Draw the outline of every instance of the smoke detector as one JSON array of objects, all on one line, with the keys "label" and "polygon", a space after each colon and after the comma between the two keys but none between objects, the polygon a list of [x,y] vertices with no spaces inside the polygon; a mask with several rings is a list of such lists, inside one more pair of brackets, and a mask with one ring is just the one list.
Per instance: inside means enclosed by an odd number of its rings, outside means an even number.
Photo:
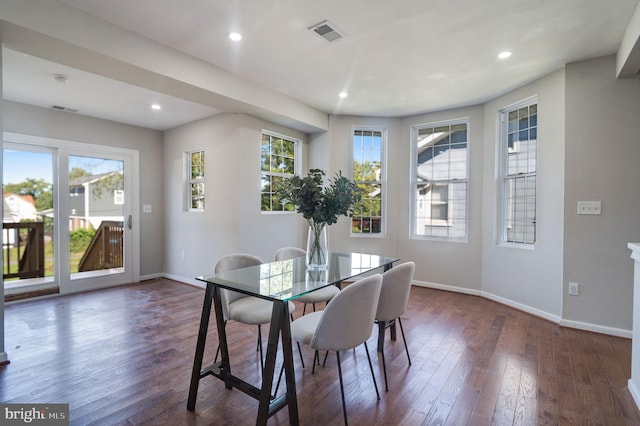
[{"label": "smoke detector", "polygon": [[326,20],[322,22],[312,26],[312,27],[307,28],[312,31],[326,40],[330,42],[336,41],[344,37],[344,34],[332,23]]},{"label": "smoke detector", "polygon": [[63,84],[69,81],[71,79],[67,76],[62,74],[53,74],[52,76],[55,81]]}]

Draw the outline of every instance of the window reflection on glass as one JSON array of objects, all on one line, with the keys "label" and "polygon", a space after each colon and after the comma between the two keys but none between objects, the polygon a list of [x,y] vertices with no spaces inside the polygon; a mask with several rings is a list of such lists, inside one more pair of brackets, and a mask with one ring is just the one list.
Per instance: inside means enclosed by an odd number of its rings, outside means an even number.
[{"label": "window reflection on glass", "polygon": [[283,297],[291,294],[295,280],[293,264],[294,260],[292,259],[277,262],[264,264],[260,265],[260,290],[261,294],[276,295]]}]

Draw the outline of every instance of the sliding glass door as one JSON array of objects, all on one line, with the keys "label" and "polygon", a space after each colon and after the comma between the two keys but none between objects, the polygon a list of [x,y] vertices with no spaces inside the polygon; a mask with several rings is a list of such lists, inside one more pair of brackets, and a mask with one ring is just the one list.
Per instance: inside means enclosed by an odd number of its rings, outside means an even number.
[{"label": "sliding glass door", "polygon": [[[139,230],[134,227],[136,220],[133,194],[137,192],[137,151],[14,134],[5,134],[3,165],[3,190],[5,196],[3,228],[26,227],[26,223],[39,222],[43,225],[31,225],[43,230],[41,234],[33,235],[24,230],[19,234],[3,231],[3,248],[5,252],[5,266],[16,262],[20,275],[13,283],[5,278],[5,292],[29,292],[41,293],[55,289],[63,293],[80,291],[132,282],[139,278]],[[31,253],[41,244],[44,248],[44,272],[27,275],[25,269],[39,258]],[[22,205],[33,200],[30,207],[22,210],[12,209],[9,204],[20,201]],[[18,244],[22,244],[12,255],[11,262],[7,262],[6,251]],[[25,215],[31,208],[33,219]],[[7,195],[10,191],[17,193],[12,197]],[[15,211],[14,217],[7,216]],[[48,168],[40,164],[49,164]]]},{"label": "sliding glass door", "polygon": [[3,227],[2,238],[5,294],[10,298],[26,292],[39,295],[58,291],[56,252],[56,235],[54,224],[55,211],[54,206],[54,170],[56,154],[54,150],[44,147],[14,144],[5,144],[3,151]]},{"label": "sliding glass door", "polygon": [[69,199],[69,239],[70,271],[74,280],[84,276],[93,276],[121,271],[124,267],[124,224],[125,220],[124,161],[100,157],[92,157],[69,155],[68,189]]}]

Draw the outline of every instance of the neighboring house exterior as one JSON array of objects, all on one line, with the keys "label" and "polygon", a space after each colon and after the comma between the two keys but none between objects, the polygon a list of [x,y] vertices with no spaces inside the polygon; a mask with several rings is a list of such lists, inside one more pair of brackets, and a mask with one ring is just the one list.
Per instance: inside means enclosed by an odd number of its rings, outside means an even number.
[{"label": "neighboring house exterior", "polygon": [[[12,193],[3,193],[3,222],[8,223],[18,223],[24,220],[36,221],[38,218],[37,210],[35,206],[35,201],[31,195],[20,195]],[[3,245],[13,246],[17,240],[17,230],[3,229],[3,234],[2,239]]]},{"label": "neighboring house exterior", "polygon": [[35,201],[31,195],[21,195],[10,193],[3,193],[3,205],[4,209],[3,216],[3,222],[10,222],[17,223],[23,220],[37,220],[38,218],[37,210],[35,206]]},{"label": "neighboring house exterior", "polygon": [[97,229],[102,221],[123,221],[124,192],[122,182],[122,176],[118,171],[104,174],[83,176],[70,180],[69,184],[70,230],[93,227]]},{"label": "neighboring house exterior", "polygon": [[[466,181],[456,182],[456,178],[466,178],[467,151],[465,127],[465,132],[437,133],[424,144],[419,145],[417,156],[418,167],[417,172],[418,190],[416,196],[416,233],[420,235],[426,235],[434,237],[464,237],[466,233],[466,202],[459,202],[467,199],[467,188]],[[446,141],[443,145],[442,139]]]}]

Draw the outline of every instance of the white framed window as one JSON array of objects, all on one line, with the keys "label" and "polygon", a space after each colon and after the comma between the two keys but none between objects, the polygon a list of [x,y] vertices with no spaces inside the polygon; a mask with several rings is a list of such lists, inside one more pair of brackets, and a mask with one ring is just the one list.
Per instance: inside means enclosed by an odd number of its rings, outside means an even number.
[{"label": "white framed window", "polygon": [[536,209],[537,187],[536,183],[537,165],[537,133],[538,129],[537,110],[537,99],[533,98],[508,108],[500,111],[501,121],[501,129],[500,172],[502,189],[501,193],[501,242],[529,245],[534,245],[536,241]]},{"label": "white framed window", "polygon": [[469,119],[461,119],[449,121],[412,126],[412,157],[411,238],[429,238],[466,239],[468,226],[467,215],[468,185],[468,151]]},{"label": "white framed window", "polygon": [[384,232],[384,207],[385,189],[384,162],[387,130],[383,128],[368,128],[354,127],[352,132],[353,180],[362,191],[362,199],[354,209],[352,217],[351,235],[383,236]]},{"label": "white framed window", "polygon": [[294,206],[290,204],[283,205],[274,191],[282,180],[294,176],[299,170],[299,149],[300,141],[296,139],[274,133],[263,131],[262,135],[261,150],[261,212],[294,212]]},{"label": "white framed window", "polygon": [[187,178],[186,187],[187,211],[204,211],[205,205],[205,185],[204,181],[205,173],[205,154],[204,150],[198,150],[185,153],[186,173]]}]

